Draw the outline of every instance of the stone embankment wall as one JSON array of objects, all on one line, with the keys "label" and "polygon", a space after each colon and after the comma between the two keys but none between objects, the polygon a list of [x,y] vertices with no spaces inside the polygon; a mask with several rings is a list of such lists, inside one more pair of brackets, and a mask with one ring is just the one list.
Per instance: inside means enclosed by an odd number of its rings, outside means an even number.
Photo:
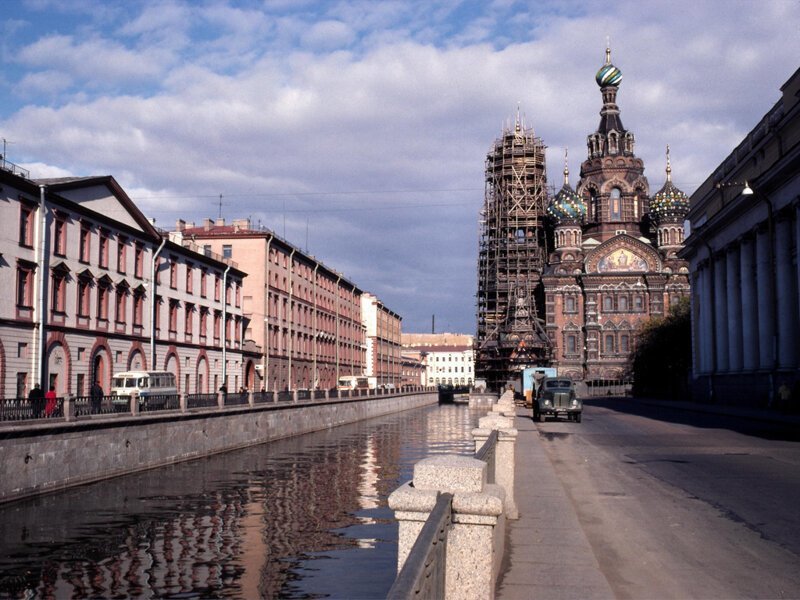
[{"label": "stone embankment wall", "polygon": [[332,400],[310,404],[280,404],[198,411],[142,414],[136,417],[95,417],[78,421],[4,427],[0,431],[0,503],[129,473],[244,447],[433,404],[439,400],[435,392],[368,398]]}]

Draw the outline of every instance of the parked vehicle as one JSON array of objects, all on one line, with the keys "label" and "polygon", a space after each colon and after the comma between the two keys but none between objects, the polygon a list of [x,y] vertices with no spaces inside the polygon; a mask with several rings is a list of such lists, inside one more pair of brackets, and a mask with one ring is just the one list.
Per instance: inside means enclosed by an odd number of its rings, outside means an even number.
[{"label": "parked vehicle", "polygon": [[338,380],[337,390],[344,390],[369,389],[376,389],[377,385],[377,377],[359,376],[341,376]]},{"label": "parked vehicle", "polygon": [[544,423],[546,416],[566,416],[568,420],[573,420],[580,423],[582,416],[582,401],[576,397],[574,382],[566,377],[545,377],[542,381],[533,406],[533,419]]},{"label": "parked vehicle", "polygon": [[130,398],[134,393],[138,396],[140,408],[146,404],[151,407],[163,407],[168,397],[178,394],[174,373],[163,371],[131,371],[113,374],[111,387],[112,404],[120,411],[130,406]]},{"label": "parked vehicle", "polygon": [[522,393],[524,397],[525,406],[529,408],[533,407],[534,400],[537,396],[540,387],[545,378],[549,377],[553,378],[557,376],[557,369],[552,367],[527,367],[522,372],[521,378],[522,388]]}]

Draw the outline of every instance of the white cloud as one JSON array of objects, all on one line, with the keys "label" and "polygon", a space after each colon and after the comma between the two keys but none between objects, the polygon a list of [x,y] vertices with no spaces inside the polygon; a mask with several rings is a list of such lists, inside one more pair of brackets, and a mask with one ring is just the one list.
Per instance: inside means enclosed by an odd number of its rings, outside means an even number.
[{"label": "white cloud", "polygon": [[[588,135],[598,126],[601,97],[593,75],[602,62],[606,34],[612,35],[613,60],[625,75],[618,97],[623,122],[634,134],[653,192],[664,183],[664,146],[671,144],[674,181],[688,193],[695,189],[779,97],[778,87],[795,71],[800,42],[794,32],[800,8],[789,3],[735,3],[723,14],[710,2],[586,4],[542,4],[546,26],[522,4],[501,4],[463,16],[470,3],[338,2],[319,4],[269,3],[267,12],[216,1],[191,10],[189,4],[147,5],[117,30],[124,40],[98,32],[79,40],[67,32],[50,34],[19,49],[26,72],[16,83],[22,90],[61,90],[50,106],[31,104],[11,114],[0,113],[0,129],[39,177],[62,171],[77,175],[113,173],[144,211],[167,228],[178,217],[196,221],[217,214],[218,195],[223,193],[226,218],[250,216],[282,235],[285,216],[287,238],[304,247],[307,225],[310,251],[403,314],[406,330],[424,329],[432,313],[448,316],[457,330],[473,330],[478,211],[482,203],[484,158],[503,122],[514,115],[517,105],[547,145],[550,183],[560,186],[564,147],[569,147],[571,179],[575,186]],[[148,90],[118,94],[113,86],[133,80],[148,82]],[[535,34],[518,41],[508,31],[523,31],[536,26]],[[739,33],[747,26],[748,44]]]}]

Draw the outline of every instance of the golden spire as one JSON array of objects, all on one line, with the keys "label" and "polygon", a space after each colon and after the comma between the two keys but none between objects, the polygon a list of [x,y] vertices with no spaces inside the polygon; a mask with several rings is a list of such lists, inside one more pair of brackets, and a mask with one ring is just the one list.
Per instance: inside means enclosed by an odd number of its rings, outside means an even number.
[{"label": "golden spire", "polygon": [[666,150],[667,163],[666,164],[666,170],[667,182],[671,182],[671,171],[670,154],[670,150],[669,145],[667,145]]},{"label": "golden spire", "polygon": [[564,171],[564,184],[567,185],[569,184],[569,180],[568,159],[568,148],[565,148]]},{"label": "golden spire", "polygon": [[607,65],[611,64],[611,55],[610,40],[610,36],[607,36],[606,52],[606,56],[605,63]]}]

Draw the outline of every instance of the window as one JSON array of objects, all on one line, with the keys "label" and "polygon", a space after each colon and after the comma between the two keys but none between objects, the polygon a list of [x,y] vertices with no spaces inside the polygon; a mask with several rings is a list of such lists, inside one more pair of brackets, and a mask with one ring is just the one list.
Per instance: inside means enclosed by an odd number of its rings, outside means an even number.
[{"label": "window", "polygon": [[614,334],[606,334],[604,339],[605,341],[605,347],[604,349],[606,354],[613,354],[615,350],[614,349]]},{"label": "window", "polygon": [[641,295],[636,295],[633,299],[633,305],[635,310],[638,311],[642,311],[643,309],[643,299]]},{"label": "window", "polygon": [[135,268],[134,273],[135,277],[139,278],[143,278],[144,266],[144,249],[142,244],[137,242],[135,245]]},{"label": "window", "polygon": [[186,287],[186,291],[189,295],[193,293],[193,265],[187,262],[186,267],[186,274],[185,279]]},{"label": "window", "polygon": [[609,295],[605,295],[603,298],[603,310],[606,311],[612,311],[613,309],[613,298]]},{"label": "window", "polygon": [[117,244],[117,271],[120,273],[126,273],[126,259],[127,239],[121,236],[119,236]]},{"label": "window", "polygon": [[219,302],[220,298],[220,290],[221,284],[220,279],[218,275],[215,275],[215,279],[214,300]]},{"label": "window", "polygon": [[28,266],[19,265],[17,269],[17,306],[21,308],[33,308],[34,271],[33,268]]},{"label": "window", "polygon": [[577,351],[577,336],[573,334],[566,335],[566,352],[569,354],[575,354]]},{"label": "window", "polygon": [[98,286],[97,320],[106,321],[108,320],[108,307],[110,290],[107,282],[101,282]]},{"label": "window", "polygon": [[78,279],[78,291],[77,314],[78,317],[88,318],[90,315],[90,301],[91,279],[87,276],[80,276]]},{"label": "window", "polygon": [[20,205],[19,239],[20,246],[33,247],[33,229],[34,213],[32,208],[24,205]]},{"label": "window", "polygon": [[628,300],[626,296],[620,296],[618,300],[618,309],[621,311],[627,311],[628,309]]},{"label": "window", "polygon": [[62,269],[57,268],[53,270],[52,277],[52,293],[51,310],[55,313],[64,314],[66,310],[66,292],[67,282],[66,280],[68,272]]},{"label": "window", "polygon": [[[90,262],[91,238],[91,232],[87,224],[82,224],[81,226],[79,244],[79,258],[80,262],[88,264]],[[100,266],[104,266],[102,262],[102,254],[101,256],[101,262]]]},{"label": "window", "polygon": [[109,260],[109,233],[106,231],[101,229],[99,233],[99,261],[98,263],[101,268],[108,268]]},{"label": "window", "polygon": [[185,306],[185,317],[184,332],[186,336],[191,336],[193,333],[193,321],[194,305],[187,303]]},{"label": "window", "polygon": [[174,258],[170,260],[169,266],[169,270],[170,276],[169,275],[170,282],[169,286],[173,289],[177,289],[177,271],[178,269],[176,260]]},{"label": "window", "polygon": [[127,304],[128,288],[124,285],[117,286],[115,304],[115,322],[118,324],[123,324],[127,322],[126,316]]},{"label": "window", "polygon": [[620,189],[615,187],[611,191],[609,202],[610,220],[615,221],[620,221],[622,213],[621,208],[621,193]]},{"label": "window", "polygon": [[215,311],[214,316],[213,331],[213,335],[215,343],[219,342],[220,335],[220,331],[221,311]]},{"label": "window", "polygon": [[212,252],[212,246],[210,245],[203,245],[203,254],[206,256],[211,256]]},{"label": "window", "polygon": [[169,321],[168,319],[169,333],[172,334],[177,334],[178,310],[178,302],[174,300],[170,300],[169,307]]},{"label": "window", "polygon": [[200,276],[200,294],[203,299],[207,296],[207,273],[205,269],[202,269]]},{"label": "window", "polygon": [[576,302],[576,298],[571,295],[565,297],[565,301],[564,312],[567,313],[573,313],[577,312]]},{"label": "window", "polygon": [[144,292],[139,290],[134,293],[133,300],[133,323],[134,327],[142,327],[143,325]]},{"label": "window", "polygon": [[54,234],[53,251],[56,256],[66,256],[66,239],[67,225],[65,217],[57,217],[54,223]]},{"label": "window", "polygon": [[222,252],[223,258],[229,259],[232,258],[232,245],[227,244],[222,246]]},{"label": "window", "polygon": [[624,353],[628,353],[630,350],[630,346],[629,335],[623,333],[620,337],[620,352]]},{"label": "window", "polygon": [[241,286],[237,285],[236,284],[235,291],[235,306],[240,308],[241,304]]},{"label": "window", "polygon": [[156,295],[155,298],[154,323],[154,327],[157,333],[160,333],[161,325],[161,309],[163,302],[163,300],[161,296]]},{"label": "window", "polygon": [[201,341],[205,340],[207,334],[208,322],[208,309],[203,306],[200,310],[200,315],[199,334]]}]

